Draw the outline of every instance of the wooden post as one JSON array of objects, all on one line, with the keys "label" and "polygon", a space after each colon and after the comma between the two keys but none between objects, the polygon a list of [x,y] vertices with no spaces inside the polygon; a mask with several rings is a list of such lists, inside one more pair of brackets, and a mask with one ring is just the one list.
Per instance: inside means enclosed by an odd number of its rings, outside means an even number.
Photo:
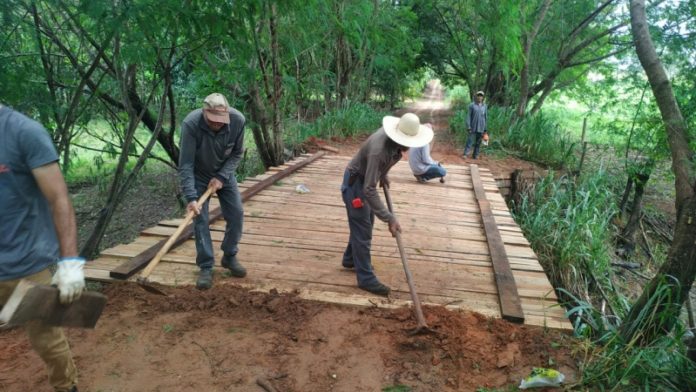
[{"label": "wooden post", "polygon": [[582,134],[581,139],[582,150],[581,157],[578,168],[576,172],[577,174],[575,175],[579,175],[581,172],[587,148],[587,142],[585,141],[586,129],[587,122],[587,118],[586,116],[583,120]]}]

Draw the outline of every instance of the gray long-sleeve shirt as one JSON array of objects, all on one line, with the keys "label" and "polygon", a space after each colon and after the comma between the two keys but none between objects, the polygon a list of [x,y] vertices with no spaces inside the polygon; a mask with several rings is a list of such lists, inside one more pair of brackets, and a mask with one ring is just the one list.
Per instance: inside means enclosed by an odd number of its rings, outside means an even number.
[{"label": "gray long-sleeve shirt", "polygon": [[427,172],[431,165],[435,165],[438,163],[434,161],[430,155],[430,144],[427,144],[421,147],[411,148],[409,150],[409,164],[414,175],[421,175]]},{"label": "gray long-sleeve shirt", "polygon": [[189,202],[197,199],[198,195],[195,188],[195,182],[202,182],[207,184],[214,176],[220,179],[223,183],[229,181],[240,161],[243,154],[245,117],[236,109],[230,108],[230,123],[215,131],[209,128],[204,118],[202,109],[195,110],[188,114],[182,122],[179,163],[178,167],[181,186],[184,196]]},{"label": "gray long-sleeve shirt", "polygon": [[387,172],[401,159],[401,153],[396,143],[391,142],[383,128],[380,128],[365,141],[358,152],[348,164],[347,169],[352,173],[360,175],[363,179],[363,191],[368,204],[378,218],[385,222],[391,222],[395,217],[389,211],[382,202],[378,194],[377,187],[380,180],[388,182]]},{"label": "gray long-sleeve shirt", "polygon": [[466,120],[467,124],[467,128],[473,132],[479,133],[483,133],[487,131],[487,106],[483,103],[479,104],[475,103],[471,103],[469,106],[467,118]]}]

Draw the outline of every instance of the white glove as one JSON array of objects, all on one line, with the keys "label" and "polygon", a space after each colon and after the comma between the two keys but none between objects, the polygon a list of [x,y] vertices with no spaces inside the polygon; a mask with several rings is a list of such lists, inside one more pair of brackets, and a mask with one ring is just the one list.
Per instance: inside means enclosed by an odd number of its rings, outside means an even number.
[{"label": "white glove", "polygon": [[60,293],[59,297],[62,304],[69,304],[80,297],[85,286],[83,267],[85,263],[85,259],[80,257],[67,257],[59,260],[57,266],[57,270],[52,279],[52,284],[57,286]]}]

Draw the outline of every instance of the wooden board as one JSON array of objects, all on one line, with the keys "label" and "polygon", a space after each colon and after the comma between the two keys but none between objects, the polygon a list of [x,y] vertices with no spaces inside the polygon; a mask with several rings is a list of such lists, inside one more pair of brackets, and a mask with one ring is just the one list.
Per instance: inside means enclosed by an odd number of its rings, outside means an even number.
[{"label": "wooden board", "polygon": [[507,256],[506,250],[499,232],[497,228],[495,219],[490,208],[490,203],[487,198],[479,177],[478,165],[470,165],[473,184],[476,196],[481,212],[481,216],[486,232],[487,242],[491,257],[500,303],[502,317],[507,320],[520,323],[524,323],[524,313],[522,309],[516,283]]}]

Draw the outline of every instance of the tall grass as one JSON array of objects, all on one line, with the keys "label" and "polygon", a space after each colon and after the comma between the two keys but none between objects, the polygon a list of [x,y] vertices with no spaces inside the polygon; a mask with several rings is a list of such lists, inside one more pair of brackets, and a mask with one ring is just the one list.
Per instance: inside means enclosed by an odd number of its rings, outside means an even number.
[{"label": "tall grass", "polygon": [[[611,178],[600,170],[578,179],[577,184],[572,178],[564,177],[556,179],[552,173],[538,182],[530,192],[522,198],[519,204],[514,206],[514,216],[539,258],[554,287],[566,289],[575,296],[589,301],[588,285],[611,292],[612,288],[610,263],[611,239],[613,235],[613,228],[610,221],[617,211]],[[623,305],[615,301],[611,305],[621,308]]]},{"label": "tall grass", "polygon": [[311,136],[324,139],[334,137],[349,137],[373,131],[381,126],[382,117],[386,114],[377,111],[368,105],[361,103],[346,103],[343,107],[326,113],[312,122],[296,122],[287,124],[286,130],[286,141],[291,145],[305,140]]},{"label": "tall grass", "polygon": [[[657,310],[657,306],[645,306],[646,311],[637,325],[622,325],[621,319],[629,308],[626,299],[614,290],[611,266],[612,240],[615,235],[611,219],[616,213],[615,197],[617,185],[605,171],[601,168],[576,180],[563,176],[557,178],[551,173],[533,186],[514,208],[515,219],[520,225],[561,299],[569,309],[567,316],[572,320],[576,335],[584,338],[576,349],[584,358],[581,362],[581,377],[576,386],[583,390],[602,391],[677,391],[696,390],[695,365],[687,358],[685,345],[680,341],[684,331],[683,325],[679,325],[674,333],[663,336],[647,345],[639,337],[627,342],[622,336],[621,329],[639,330],[647,320],[666,316]],[[591,304],[607,300],[614,314],[609,317]],[[658,290],[653,302],[661,295],[668,295],[668,290]]]},{"label": "tall grass", "polygon": [[[687,347],[682,343],[685,330],[683,324],[678,324],[673,333],[661,336],[648,344],[643,343],[640,334],[630,341],[625,341],[619,329],[610,324],[603,323],[601,314],[590,305],[579,300],[579,305],[570,310],[567,314],[583,313],[582,318],[594,331],[595,340],[587,339],[576,349],[585,358],[581,363],[581,378],[578,385],[591,390],[612,391],[696,391],[696,365],[686,356]],[[640,328],[640,324],[665,316],[664,312],[657,311],[658,307],[648,305],[647,310],[636,325],[627,326],[631,328]],[[649,302],[656,302],[663,296],[669,295],[670,291],[666,285],[661,285]]]}]

